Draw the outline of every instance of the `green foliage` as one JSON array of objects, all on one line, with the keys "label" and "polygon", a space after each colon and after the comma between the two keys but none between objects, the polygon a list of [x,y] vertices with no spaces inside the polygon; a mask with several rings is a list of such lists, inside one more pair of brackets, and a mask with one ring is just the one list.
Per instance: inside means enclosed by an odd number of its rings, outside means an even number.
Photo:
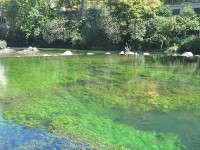
[{"label": "green foliage", "polygon": [[170,7],[168,6],[164,6],[160,7],[160,8],[156,10],[156,15],[159,16],[168,17],[172,16],[172,12]]},{"label": "green foliage", "polygon": [[199,19],[197,15],[191,7],[184,7],[183,12],[181,15],[182,16],[177,16],[177,23],[179,24],[180,28],[180,32],[183,32],[184,37],[186,37],[186,35],[187,35],[189,31],[199,31],[200,29],[200,24]]},{"label": "green foliage", "polygon": [[130,34],[131,40],[132,41],[137,41],[142,42],[144,37],[146,33],[146,29],[145,22],[141,20],[132,20],[134,19],[130,20],[128,28],[130,29],[128,30]]},{"label": "green foliage", "polygon": [[0,40],[0,49],[3,49],[7,47],[7,42],[4,40]]},{"label": "green foliage", "polygon": [[[88,0],[90,1],[82,0],[70,1],[56,0],[52,1],[56,4],[54,8],[51,8],[51,0],[32,0],[34,1],[27,0],[9,0],[4,3],[3,11],[5,14],[9,24],[10,35],[9,38],[16,37],[12,39],[17,39],[26,37],[26,44],[42,43],[47,44],[63,42],[65,46],[69,46],[82,49],[96,47],[102,47],[107,48],[113,46],[120,48],[124,48],[126,43],[135,49],[148,48],[157,48],[162,49],[179,43],[184,38],[190,35],[197,35],[200,28],[200,24],[198,16],[191,7],[185,7],[182,14],[178,16],[172,16],[172,12],[169,6],[164,6],[160,0],[143,0],[139,1],[135,0],[116,0],[104,1]],[[75,13],[72,9],[76,9]],[[21,35],[17,35],[20,33],[24,33]],[[13,42],[17,40],[9,40]]]},{"label": "green foliage", "polygon": [[108,40],[113,43],[118,43],[122,41],[122,36],[120,23],[118,21],[116,17],[111,15],[112,13],[112,7],[108,7],[102,6],[102,11],[100,15],[101,19],[100,25],[104,32]]},{"label": "green foliage", "polygon": [[7,20],[8,18],[9,25],[12,30],[16,30],[20,29],[25,35],[28,40],[32,38],[39,39],[42,35],[44,31],[48,26],[51,19],[55,14],[55,12],[54,10],[50,8],[50,1],[46,0],[34,0],[30,1],[24,0],[16,0],[18,1],[13,0],[9,0],[4,3],[4,10]]},{"label": "green foliage", "polygon": [[174,42],[174,40],[173,40],[176,36],[176,18],[174,17],[167,17],[157,16],[154,18],[150,19],[147,23],[147,36],[145,40],[146,40],[148,44],[159,47],[160,47],[162,50],[163,46],[167,46],[171,44],[171,42]]},{"label": "green foliage", "polygon": [[166,49],[166,52],[170,54],[170,53],[173,54],[171,53],[176,53],[178,49],[178,46],[176,45],[169,47]]},{"label": "green foliage", "polygon": [[70,38],[69,32],[70,32],[68,28],[67,29],[66,25],[68,22],[68,20],[67,20],[63,18],[64,19],[54,19],[50,21],[48,27],[44,30],[43,35],[43,39],[49,43],[55,42],[57,40],[61,40],[65,41]]},{"label": "green foliage", "polygon": [[190,51],[188,52],[193,52],[195,54],[200,54],[200,39],[198,37],[194,36],[191,36],[187,37],[188,38],[182,40],[178,49],[179,54],[180,53],[186,52]]}]

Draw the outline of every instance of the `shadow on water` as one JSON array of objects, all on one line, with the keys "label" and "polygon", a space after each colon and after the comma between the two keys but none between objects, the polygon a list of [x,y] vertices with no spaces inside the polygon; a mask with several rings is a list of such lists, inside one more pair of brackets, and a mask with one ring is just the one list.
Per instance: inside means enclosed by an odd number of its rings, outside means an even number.
[{"label": "shadow on water", "polygon": [[129,125],[129,126],[133,126],[133,127],[143,131],[152,131],[159,132],[172,133],[178,135],[183,143],[187,148],[189,150],[199,150],[200,146],[200,130],[199,126],[200,124],[200,120],[199,116],[195,115],[195,112],[191,111],[183,110],[179,110],[167,112],[154,111],[141,113],[131,112],[128,113],[120,109],[116,109],[118,110],[113,110],[117,112],[118,112],[118,116],[114,119],[114,121]]}]

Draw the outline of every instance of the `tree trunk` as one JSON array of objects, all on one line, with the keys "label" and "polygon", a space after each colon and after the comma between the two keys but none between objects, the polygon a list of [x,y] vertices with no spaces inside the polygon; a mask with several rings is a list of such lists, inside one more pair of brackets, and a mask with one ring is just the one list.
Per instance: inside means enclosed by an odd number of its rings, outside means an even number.
[{"label": "tree trunk", "polygon": [[83,17],[85,14],[86,4],[86,0],[82,0],[81,4],[81,8],[79,13],[80,19],[79,17],[79,21],[82,21]]}]

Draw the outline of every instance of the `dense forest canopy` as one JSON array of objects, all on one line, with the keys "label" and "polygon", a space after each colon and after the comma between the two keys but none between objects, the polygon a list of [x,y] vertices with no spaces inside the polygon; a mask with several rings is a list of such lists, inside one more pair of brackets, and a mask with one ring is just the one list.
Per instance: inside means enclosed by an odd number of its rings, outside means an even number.
[{"label": "dense forest canopy", "polygon": [[160,49],[162,50],[168,47],[176,45],[183,45],[186,39],[196,41],[198,42],[199,38],[200,21],[198,16],[190,6],[183,9],[182,15],[177,16],[173,16],[171,8],[163,4],[171,1],[149,0],[80,0],[8,0],[3,3],[3,11],[7,19],[9,26],[5,35],[1,34],[1,38],[7,39],[8,45],[15,46],[33,45],[40,46],[73,47],[84,49],[85,48],[103,47],[107,49],[109,48],[114,49],[116,48],[121,49],[128,45],[134,50],[145,49]]}]

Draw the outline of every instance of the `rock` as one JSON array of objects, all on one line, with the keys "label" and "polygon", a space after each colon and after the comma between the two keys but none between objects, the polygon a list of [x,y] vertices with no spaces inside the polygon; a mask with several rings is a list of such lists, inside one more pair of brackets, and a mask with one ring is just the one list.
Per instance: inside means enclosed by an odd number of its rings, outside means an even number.
[{"label": "rock", "polygon": [[31,49],[33,50],[31,51],[38,52],[40,51],[35,47]]},{"label": "rock", "polygon": [[193,57],[193,53],[191,52],[184,52],[181,56],[189,57]]},{"label": "rock", "polygon": [[21,51],[19,51],[16,53],[23,54],[34,54],[39,52],[39,51],[36,47],[32,47],[30,45],[28,48]]},{"label": "rock", "polygon": [[46,54],[42,55],[45,56],[50,56],[52,55]]},{"label": "rock", "polygon": [[179,55],[175,53],[171,56],[177,56]]},{"label": "rock", "polygon": [[74,54],[70,51],[66,51],[62,54],[60,55],[69,56]]},{"label": "rock", "polygon": [[109,55],[112,54],[108,52],[104,54]]},{"label": "rock", "polygon": [[135,53],[130,51],[125,54],[131,55],[134,55]]},{"label": "rock", "polygon": [[13,54],[15,51],[15,50],[9,48],[5,48],[5,49],[0,50],[0,54],[5,55]]},{"label": "rock", "polygon": [[199,57],[200,55],[196,55],[194,56]]},{"label": "rock", "polygon": [[125,51],[122,51],[118,54],[122,54],[121,55],[126,53],[123,52]]},{"label": "rock", "polygon": [[146,56],[150,55],[150,53],[143,53],[144,56]]},{"label": "rock", "polygon": [[86,55],[94,55],[94,53],[86,53]]},{"label": "rock", "polygon": [[139,55],[136,51],[134,55],[137,55],[135,56]]}]

